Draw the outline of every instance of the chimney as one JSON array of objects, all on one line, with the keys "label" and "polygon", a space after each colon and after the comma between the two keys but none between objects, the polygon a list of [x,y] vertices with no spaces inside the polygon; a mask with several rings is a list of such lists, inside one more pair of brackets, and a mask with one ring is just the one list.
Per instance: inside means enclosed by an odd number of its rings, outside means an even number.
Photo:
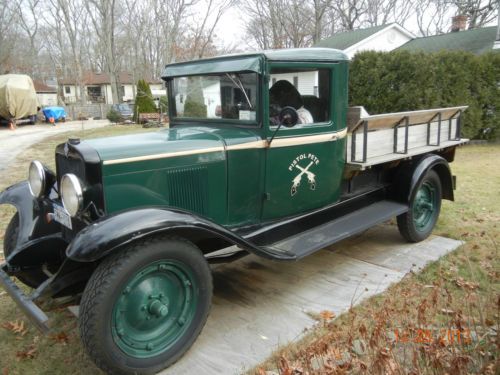
[{"label": "chimney", "polygon": [[453,17],[452,18],[452,23],[451,30],[452,32],[456,32],[465,30],[467,22],[467,18],[469,18],[465,15],[458,15]]}]

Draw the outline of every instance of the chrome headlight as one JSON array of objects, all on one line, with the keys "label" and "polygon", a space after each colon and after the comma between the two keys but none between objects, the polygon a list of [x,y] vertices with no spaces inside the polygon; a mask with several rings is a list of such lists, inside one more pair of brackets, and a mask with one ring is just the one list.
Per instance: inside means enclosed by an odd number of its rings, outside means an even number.
[{"label": "chrome headlight", "polygon": [[73,218],[82,208],[83,204],[83,190],[80,182],[78,178],[73,174],[65,174],[61,180],[61,194],[62,202],[64,207]]},{"label": "chrome headlight", "polygon": [[29,169],[28,179],[30,192],[35,197],[41,197],[45,190],[46,184],[46,176],[44,167],[40,161],[35,160],[31,162]]}]

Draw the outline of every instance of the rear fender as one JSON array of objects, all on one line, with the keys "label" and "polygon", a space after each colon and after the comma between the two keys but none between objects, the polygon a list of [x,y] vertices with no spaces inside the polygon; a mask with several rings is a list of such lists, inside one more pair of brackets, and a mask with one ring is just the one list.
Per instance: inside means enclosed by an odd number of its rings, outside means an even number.
[{"label": "rear fender", "polygon": [[[197,216],[191,213],[176,209],[156,208],[143,208],[124,211],[96,221],[78,233],[66,250],[66,257],[78,262],[94,262],[104,257],[123,246],[141,238],[160,233],[169,233],[182,236],[188,239],[199,238],[212,238],[227,246],[235,245],[244,250],[269,259],[279,259],[279,255],[272,253],[253,244],[221,226],[206,219]],[[284,253],[281,260],[287,260],[288,256]]]},{"label": "rear fender", "polygon": [[409,164],[402,164],[397,174],[396,182],[397,194],[399,199],[405,202],[411,202],[417,190],[417,188],[429,170],[434,170],[439,176],[442,188],[442,198],[447,200],[454,201],[454,194],[453,190],[454,186],[452,174],[447,161],[441,156],[433,154],[429,154],[419,159],[415,159]]}]

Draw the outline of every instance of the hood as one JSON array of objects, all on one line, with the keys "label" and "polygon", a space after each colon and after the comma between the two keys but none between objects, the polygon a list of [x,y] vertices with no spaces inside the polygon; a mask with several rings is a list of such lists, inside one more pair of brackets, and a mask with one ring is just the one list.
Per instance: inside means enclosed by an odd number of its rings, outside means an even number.
[{"label": "hood", "polygon": [[87,140],[82,142],[96,150],[103,164],[117,164],[121,162],[129,162],[135,159],[158,159],[177,156],[188,155],[193,153],[216,152],[225,152],[227,145],[243,144],[262,139],[252,131],[244,129],[230,128],[225,129],[204,127],[185,127],[162,130],[158,132],[143,133]]}]

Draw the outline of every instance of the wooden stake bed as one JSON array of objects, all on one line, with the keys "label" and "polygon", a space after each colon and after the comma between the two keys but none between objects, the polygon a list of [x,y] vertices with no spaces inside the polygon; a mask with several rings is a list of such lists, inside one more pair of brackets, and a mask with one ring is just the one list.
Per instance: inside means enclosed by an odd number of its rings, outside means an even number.
[{"label": "wooden stake bed", "polygon": [[461,113],[467,106],[454,107],[385,114],[375,115],[368,115],[362,106],[349,109],[348,118],[348,126],[349,130],[346,160],[347,168],[356,170],[365,170],[372,166],[409,158],[422,154],[439,151],[451,147],[455,147],[467,143],[468,139],[460,138],[461,118]]}]

